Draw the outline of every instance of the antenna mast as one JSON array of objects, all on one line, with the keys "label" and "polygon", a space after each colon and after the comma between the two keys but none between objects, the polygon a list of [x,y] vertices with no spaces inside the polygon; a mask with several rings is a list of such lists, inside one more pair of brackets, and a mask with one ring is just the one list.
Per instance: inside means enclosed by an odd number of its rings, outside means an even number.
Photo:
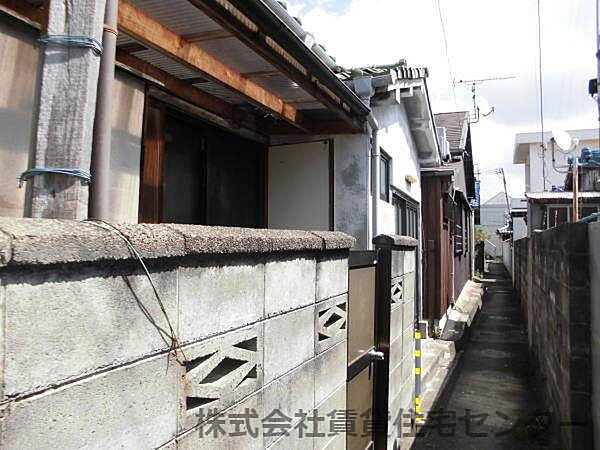
[{"label": "antenna mast", "polygon": [[471,88],[473,105],[473,110],[470,114],[469,121],[470,124],[474,124],[478,123],[481,117],[487,117],[495,112],[495,107],[492,106],[489,112],[481,114],[480,109],[477,103],[476,86],[477,86],[489,81],[495,81],[513,79],[518,78],[515,76],[507,76],[503,77],[498,77],[478,79],[468,80],[463,80],[453,81],[453,85],[455,86],[458,84],[470,84]]}]

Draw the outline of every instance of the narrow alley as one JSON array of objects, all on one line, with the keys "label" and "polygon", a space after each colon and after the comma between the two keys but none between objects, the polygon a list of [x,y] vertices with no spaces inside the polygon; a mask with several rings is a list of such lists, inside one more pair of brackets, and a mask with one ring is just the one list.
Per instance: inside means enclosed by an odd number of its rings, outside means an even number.
[{"label": "narrow alley", "polygon": [[491,449],[506,448],[517,449],[556,448],[546,426],[548,419],[540,405],[527,348],[527,338],[519,303],[514,296],[509,276],[502,263],[491,263],[486,278],[486,291],[483,307],[468,336],[462,338],[465,342],[462,351],[457,351],[458,363],[436,402],[420,437],[416,439],[412,449]]}]

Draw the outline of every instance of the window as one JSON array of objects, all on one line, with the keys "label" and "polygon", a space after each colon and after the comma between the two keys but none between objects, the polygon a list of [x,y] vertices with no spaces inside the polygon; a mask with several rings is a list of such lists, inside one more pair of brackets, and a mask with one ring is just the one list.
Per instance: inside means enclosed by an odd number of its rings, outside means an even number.
[{"label": "window", "polygon": [[419,236],[419,230],[418,211],[419,207],[417,203],[398,194],[394,194],[393,202],[396,210],[396,234],[413,237],[418,240]]},{"label": "window", "polygon": [[462,208],[458,205],[454,203],[455,213],[455,223],[454,227],[455,231],[454,233],[455,237],[454,239],[455,249],[455,254],[462,254],[464,249],[464,233],[463,235],[464,227],[464,222],[463,218],[464,212]]},{"label": "window", "polygon": [[389,202],[390,200],[391,173],[391,168],[392,160],[390,156],[382,150],[381,151],[379,168],[380,172],[380,199]]}]

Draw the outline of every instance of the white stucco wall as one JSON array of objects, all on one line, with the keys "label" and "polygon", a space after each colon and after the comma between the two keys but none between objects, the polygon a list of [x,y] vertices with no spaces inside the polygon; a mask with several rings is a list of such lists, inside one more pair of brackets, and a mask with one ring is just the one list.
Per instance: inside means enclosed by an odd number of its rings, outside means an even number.
[{"label": "white stucco wall", "polygon": [[[408,196],[417,202],[421,203],[421,189],[420,170],[416,146],[410,133],[410,128],[407,115],[404,106],[399,105],[376,107],[373,110],[380,127],[378,138],[380,148],[392,157],[392,184]],[[396,233],[396,217],[395,210],[392,204],[392,197],[391,192],[389,196],[390,202],[379,200],[378,207],[378,233]],[[417,181],[411,184],[406,181],[407,174],[413,176]]]}]

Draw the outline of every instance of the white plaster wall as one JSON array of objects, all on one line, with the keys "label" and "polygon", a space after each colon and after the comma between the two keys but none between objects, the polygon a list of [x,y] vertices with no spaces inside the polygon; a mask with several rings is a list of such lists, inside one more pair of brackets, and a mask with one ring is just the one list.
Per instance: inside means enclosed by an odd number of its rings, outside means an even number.
[{"label": "white plaster wall", "polygon": [[600,389],[597,388],[600,386],[600,223],[594,223],[589,225],[590,282],[591,281],[590,291],[591,307],[591,344],[592,366],[592,417],[595,440],[594,446],[596,450],[600,450]]},{"label": "white plaster wall", "polygon": [[[403,105],[392,105],[394,106],[378,107],[373,109],[375,115],[378,121],[380,128],[378,136],[379,144],[382,149],[392,157],[393,165],[392,184],[414,200],[420,203],[421,199],[421,193],[420,170],[416,146],[412,138],[406,112]],[[410,184],[404,179],[408,175],[412,175],[418,180],[414,183]]]},{"label": "white plaster wall", "polygon": [[354,249],[367,249],[370,241],[369,232],[371,195],[370,190],[370,147],[369,140],[366,134],[359,135],[340,135],[334,137],[334,212],[335,230],[345,232],[357,239]]},{"label": "white plaster wall", "polygon": [[268,227],[280,229],[323,230],[329,230],[329,146],[327,140],[309,143],[274,146],[269,148],[268,166]]},{"label": "white plaster wall", "polygon": [[513,218],[513,240],[517,240],[523,238],[527,236],[527,225],[525,219],[525,218],[520,217],[517,217]]},{"label": "white plaster wall", "polygon": [[[420,203],[421,197],[420,169],[416,147],[411,135],[407,116],[404,106],[400,105],[377,107],[373,109],[380,127],[378,138],[380,148],[392,157],[392,178],[391,183],[405,194]],[[378,200],[378,234],[389,233],[394,234],[396,230],[396,218],[395,209],[392,203],[392,196],[390,192],[389,202]],[[417,181],[411,184],[405,180],[408,175],[415,177]]]}]

